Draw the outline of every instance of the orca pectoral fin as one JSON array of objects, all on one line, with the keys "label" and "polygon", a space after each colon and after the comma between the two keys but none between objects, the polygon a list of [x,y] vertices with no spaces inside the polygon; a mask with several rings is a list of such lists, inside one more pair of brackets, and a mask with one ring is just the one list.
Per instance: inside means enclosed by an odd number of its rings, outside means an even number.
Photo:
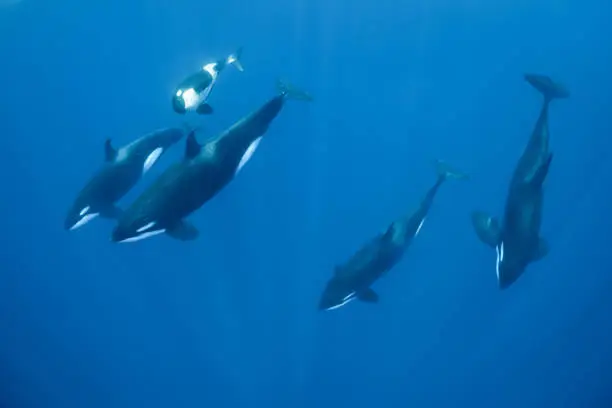
[{"label": "orca pectoral fin", "polygon": [[490,247],[495,248],[500,241],[501,235],[501,230],[498,219],[480,211],[476,211],[472,213],[471,219],[473,226],[479,239]]},{"label": "orca pectoral fin", "polygon": [[171,228],[166,229],[166,234],[175,239],[182,241],[187,241],[194,240],[198,237],[199,233],[197,229],[191,224],[186,221],[180,221]]},{"label": "orca pectoral fin", "polygon": [[123,213],[123,210],[116,206],[110,206],[99,212],[102,218],[116,219],[120,218]]},{"label": "orca pectoral fin", "polygon": [[542,238],[540,238],[538,242],[538,246],[534,251],[532,258],[533,261],[537,261],[542,259],[548,254],[550,249],[548,244],[546,240]]},{"label": "orca pectoral fin", "polygon": [[531,185],[540,186],[543,184],[545,179],[548,174],[548,170],[550,169],[550,164],[552,161],[553,155],[551,152],[546,158],[546,159],[531,175],[531,177],[528,177],[525,181]]},{"label": "orca pectoral fin", "polygon": [[378,303],[379,299],[379,295],[370,288],[367,289],[358,293],[357,298],[362,301],[364,302],[371,303]]},{"label": "orca pectoral fin", "polygon": [[201,115],[208,115],[213,113],[213,109],[212,108],[208,103],[204,102],[197,107],[196,112]]}]

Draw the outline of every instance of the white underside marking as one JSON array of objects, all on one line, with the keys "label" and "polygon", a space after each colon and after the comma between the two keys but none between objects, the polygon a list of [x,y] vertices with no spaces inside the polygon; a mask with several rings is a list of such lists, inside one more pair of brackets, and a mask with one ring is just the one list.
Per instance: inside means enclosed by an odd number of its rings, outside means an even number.
[{"label": "white underside marking", "polygon": [[325,309],[329,311],[337,309],[347,304],[356,298],[354,297],[353,297],[346,300],[339,304]]},{"label": "white underside marking", "polygon": [[198,105],[199,102],[201,98],[200,97],[196,92],[193,88],[190,88],[184,91],[183,91],[181,96],[183,100],[185,107],[185,109],[190,109],[197,105]]},{"label": "white underside marking", "polygon": [[426,218],[423,218],[420,223],[415,233],[415,238],[418,235],[423,225]]},{"label": "white underside marking", "polygon": [[251,143],[243,155],[239,163],[235,172],[237,174],[241,169],[250,159],[254,153],[261,141],[262,137],[261,136]]},{"label": "white underside marking", "polygon": [[150,222],[144,226],[138,229],[137,228],[137,233],[140,233],[152,227],[157,223],[154,222]]},{"label": "white underside marking", "polygon": [[325,309],[329,311],[337,309],[345,305],[355,299],[356,299],[355,292],[351,292],[349,295],[345,296],[340,304]]},{"label": "white underside marking", "polygon": [[202,69],[210,74],[213,82],[216,80],[218,73],[215,68],[216,68],[217,63],[211,63],[204,65]]},{"label": "white underside marking", "polygon": [[163,152],[163,148],[159,147],[149,154],[144,163],[143,168],[143,174],[147,172],[155,163],[159,158]]},{"label": "white underside marking", "polygon": [[157,230],[144,233],[137,236],[125,239],[118,242],[121,243],[134,242],[142,240],[156,235],[164,233],[166,230],[164,229],[160,229],[162,230]]},{"label": "white underside marking", "polygon": [[497,256],[496,265],[496,274],[499,281],[500,276],[499,267],[500,267],[500,263],[503,262],[504,254],[504,244],[502,241],[500,244],[496,246],[496,252]]},{"label": "white underside marking", "polygon": [[354,297],[356,292],[352,291],[354,292],[352,292],[343,298],[343,301],[346,301],[353,297]]},{"label": "white underside marking", "polygon": [[91,213],[93,214],[88,214],[83,217],[75,224],[69,229],[72,230],[79,228],[95,218],[100,214],[98,213]]}]

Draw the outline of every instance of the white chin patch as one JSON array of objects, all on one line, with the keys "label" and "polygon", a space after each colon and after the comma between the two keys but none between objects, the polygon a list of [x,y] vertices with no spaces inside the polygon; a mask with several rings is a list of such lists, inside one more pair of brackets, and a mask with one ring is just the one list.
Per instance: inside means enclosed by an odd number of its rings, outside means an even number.
[{"label": "white chin patch", "polygon": [[347,304],[353,300],[356,299],[355,292],[353,292],[348,295],[344,297],[341,303],[325,309],[329,311],[337,309]]},{"label": "white chin patch", "polygon": [[249,146],[243,155],[239,163],[235,172],[236,175],[241,169],[250,159],[254,153],[261,141],[262,137],[259,137],[249,145]]},{"label": "white chin patch", "polygon": [[500,271],[499,273],[500,263],[503,262],[504,255],[504,245],[503,240],[496,248],[497,259],[496,262],[496,274],[499,282],[500,276]]},{"label": "white chin patch", "polygon": [[164,233],[166,231],[165,229],[161,229],[159,230],[151,231],[143,233],[134,237],[128,238],[121,241],[119,241],[119,243],[123,243],[134,242],[142,240],[156,235]]},{"label": "white chin patch", "polygon": [[197,105],[199,101],[200,97],[199,96],[193,88],[190,88],[182,92],[182,97],[186,109],[190,109]]},{"label": "white chin patch", "polygon": [[144,163],[143,168],[143,174],[147,172],[155,163],[159,158],[163,152],[163,148],[159,147],[149,154]]},{"label": "white chin patch", "polygon": [[[100,214],[96,213],[91,213],[93,214],[88,214],[84,216],[75,224],[70,228],[70,230],[74,230],[84,225],[95,218]],[[86,207],[87,211],[90,207]],[[84,211],[80,212],[83,213],[83,212]]]}]

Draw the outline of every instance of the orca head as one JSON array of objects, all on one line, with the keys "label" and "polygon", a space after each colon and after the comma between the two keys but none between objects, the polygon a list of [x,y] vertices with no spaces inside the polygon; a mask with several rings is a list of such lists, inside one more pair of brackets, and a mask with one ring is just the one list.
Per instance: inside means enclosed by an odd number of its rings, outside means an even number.
[{"label": "orca head", "polygon": [[319,310],[333,310],[341,307],[345,305],[356,298],[356,291],[337,278],[335,277],[329,280],[321,296],[318,307]]},{"label": "orca head", "polygon": [[495,247],[497,256],[496,263],[496,271],[498,283],[500,289],[506,289],[516,281],[523,273],[527,265],[519,254],[507,247],[503,241],[502,241]]},{"label": "orca head", "polygon": [[130,222],[119,222],[112,231],[111,238],[111,242],[123,243],[139,241],[163,233],[167,230],[159,226],[157,222],[153,221],[147,221],[140,219]]},{"label": "orca head", "polygon": [[99,211],[93,210],[91,206],[87,205],[77,202],[69,211],[66,217],[64,222],[64,226],[65,230],[74,230],[84,225],[98,216],[99,216]]}]

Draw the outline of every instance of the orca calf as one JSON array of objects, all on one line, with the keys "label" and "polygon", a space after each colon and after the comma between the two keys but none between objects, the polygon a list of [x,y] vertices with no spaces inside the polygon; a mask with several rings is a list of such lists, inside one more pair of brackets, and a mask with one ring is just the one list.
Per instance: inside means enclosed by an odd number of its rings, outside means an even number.
[{"label": "orca calf", "polygon": [[223,59],[204,65],[202,69],[192,74],[186,78],[176,87],[174,95],[172,99],[172,104],[174,111],[180,114],[184,114],[188,111],[194,111],[201,115],[213,114],[213,110],[207,101],[212,89],[216,83],[219,75],[227,65],[232,65],[241,72],[244,70],[240,61],[243,48],[239,48],[236,52]]}]

